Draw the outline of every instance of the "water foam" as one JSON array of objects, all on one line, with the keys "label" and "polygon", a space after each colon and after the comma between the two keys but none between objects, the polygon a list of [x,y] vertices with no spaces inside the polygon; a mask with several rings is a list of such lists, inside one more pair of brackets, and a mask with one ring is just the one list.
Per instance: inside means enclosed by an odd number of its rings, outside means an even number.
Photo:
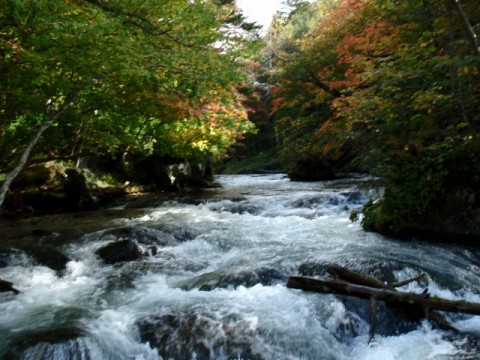
[{"label": "water foam", "polygon": [[[426,286],[432,294],[454,299],[479,301],[480,283],[476,279],[480,262],[476,254],[461,247],[425,244],[421,242],[401,243],[376,234],[365,233],[358,222],[350,223],[349,216],[351,209],[359,209],[368,196],[368,190],[362,190],[363,179],[315,183],[291,183],[281,174],[262,176],[224,176],[219,179],[227,187],[196,205],[174,201],[139,211],[104,224],[61,249],[72,259],[62,273],[21,260],[2,269],[2,276],[14,282],[22,294],[0,294],[0,326],[8,332],[8,337],[0,341],[0,353],[26,330],[47,329],[68,325],[80,329],[83,335],[48,348],[43,342],[26,349],[25,356],[49,352],[55,357],[67,356],[67,349],[76,349],[77,355],[70,359],[159,359],[165,347],[142,340],[142,325],[146,321],[169,319],[184,331],[168,334],[168,339],[186,348],[188,358],[201,358],[201,351],[215,355],[215,359],[232,359],[241,355],[240,343],[254,359],[383,359],[453,359],[477,355],[480,317],[446,315],[463,333],[455,334],[434,329],[425,322],[411,330],[393,334],[378,333],[372,344],[368,345],[368,302],[323,294],[314,294],[285,288],[285,278],[297,274],[306,263],[320,275],[327,264],[335,262],[366,272],[383,275],[386,279],[403,280],[427,271],[427,278],[418,283],[411,283],[400,290],[421,292]],[[158,246],[158,252],[135,262],[111,266],[102,262],[95,254],[100,247],[118,238],[115,231],[127,227],[142,227],[142,231],[124,232],[145,248],[156,235],[164,232],[169,240]],[[151,331],[165,331],[160,324],[154,324]],[[388,316],[386,321],[397,321]]]}]

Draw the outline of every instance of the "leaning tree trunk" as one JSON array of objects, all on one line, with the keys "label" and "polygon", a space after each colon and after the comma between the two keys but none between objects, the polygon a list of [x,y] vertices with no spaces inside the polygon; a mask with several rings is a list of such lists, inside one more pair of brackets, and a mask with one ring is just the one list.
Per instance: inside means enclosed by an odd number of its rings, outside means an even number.
[{"label": "leaning tree trunk", "polygon": [[25,166],[34,148],[38,142],[43,133],[65,112],[74,99],[86,86],[81,86],[72,90],[66,98],[61,106],[53,116],[48,120],[44,122],[36,132],[32,139],[24,151],[17,164],[12,171],[7,174],[5,179],[0,188],[0,207],[2,206],[5,199],[7,193],[13,181],[19,174]]}]

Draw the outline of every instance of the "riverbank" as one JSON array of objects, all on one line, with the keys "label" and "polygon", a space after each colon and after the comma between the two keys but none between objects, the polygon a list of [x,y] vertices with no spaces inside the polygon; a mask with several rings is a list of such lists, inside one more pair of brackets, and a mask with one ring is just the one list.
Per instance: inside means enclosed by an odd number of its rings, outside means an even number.
[{"label": "riverbank", "polygon": [[97,159],[86,161],[79,167],[70,163],[58,162],[50,162],[34,165],[24,170],[12,185],[0,210],[0,216],[6,218],[37,216],[52,214],[81,212],[95,210],[118,203],[127,202],[132,198],[146,194],[160,194],[167,197],[176,194],[188,194],[202,191],[202,189],[218,186],[215,182],[210,166],[203,163],[193,162],[183,159],[164,158],[152,156],[141,160],[130,168],[118,163],[106,166]]}]

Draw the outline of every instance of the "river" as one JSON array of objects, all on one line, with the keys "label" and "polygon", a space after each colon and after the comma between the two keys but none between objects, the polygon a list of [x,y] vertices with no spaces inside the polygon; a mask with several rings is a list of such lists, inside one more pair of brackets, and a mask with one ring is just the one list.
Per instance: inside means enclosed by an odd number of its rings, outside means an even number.
[{"label": "river", "polygon": [[[283,174],[218,176],[222,188],[209,190],[192,198],[138,201],[97,212],[40,217],[0,224],[0,278],[11,280],[22,293],[0,293],[0,359],[197,359],[253,359],[257,360],[338,359],[480,359],[480,316],[445,314],[446,318],[461,331],[457,333],[437,329],[427,321],[413,322],[399,311],[379,306],[377,335],[368,345],[368,301],[348,297],[304,292],[286,288],[286,279],[292,275],[323,276],[329,264],[335,263],[374,275],[385,281],[405,280],[426,271],[428,277],[399,289],[421,293],[427,286],[431,295],[480,302],[480,256],[475,248],[458,245],[435,244],[414,240],[406,242],[363,231],[360,224],[349,220],[350,211],[360,209],[371,196],[378,196],[369,177],[358,177],[326,182],[306,183],[290,182]],[[149,255],[140,260],[112,265],[105,264],[94,252],[109,242],[126,238],[136,241]],[[69,257],[64,270],[48,267],[28,252],[31,243],[58,251]],[[33,229],[42,229],[43,233],[32,234]]]}]

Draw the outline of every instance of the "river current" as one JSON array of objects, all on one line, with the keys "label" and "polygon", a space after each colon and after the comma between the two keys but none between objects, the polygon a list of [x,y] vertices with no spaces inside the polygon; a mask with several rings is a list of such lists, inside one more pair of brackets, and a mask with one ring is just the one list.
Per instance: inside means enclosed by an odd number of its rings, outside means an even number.
[{"label": "river current", "polygon": [[[325,276],[328,264],[338,264],[373,275],[387,282],[401,281],[426,272],[426,278],[398,289],[421,293],[426,287],[432,295],[480,302],[480,255],[477,249],[459,245],[433,244],[418,240],[400,241],[362,230],[360,223],[349,221],[350,211],[360,209],[369,198],[378,196],[370,178],[360,177],[325,182],[307,183],[290,182],[283,174],[218,176],[223,188],[210,190],[192,198],[140,201],[93,213],[50,216],[0,224],[0,278],[14,282],[21,294],[0,293],[0,359],[103,359],[197,359],[307,360],[336,359],[480,359],[480,316],[443,314],[460,332],[440,330],[427,321],[415,322],[399,311],[379,304],[377,334],[369,345],[369,301],[349,297],[305,292],[286,288],[287,277],[295,275]],[[135,240],[148,254],[140,260],[111,265],[105,264],[95,252],[107,243],[122,239]],[[68,257],[65,269],[55,269],[28,252],[30,243],[60,252]]]}]

